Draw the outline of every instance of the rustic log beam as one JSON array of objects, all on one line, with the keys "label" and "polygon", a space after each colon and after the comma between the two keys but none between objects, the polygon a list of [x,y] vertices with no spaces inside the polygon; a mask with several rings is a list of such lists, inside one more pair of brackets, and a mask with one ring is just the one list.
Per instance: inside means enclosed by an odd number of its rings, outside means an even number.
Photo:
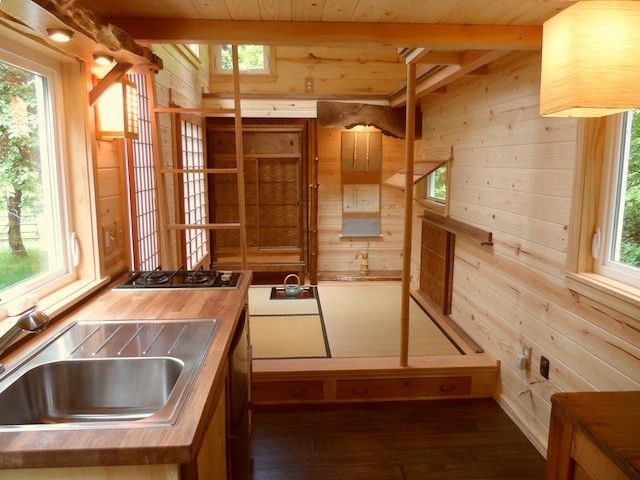
[{"label": "rustic log beam", "polygon": [[364,44],[403,47],[422,47],[444,51],[501,49],[510,50],[541,50],[542,26],[484,25],[440,24],[337,22],[326,22],[219,20],[158,18],[109,18],[109,22],[118,26],[139,40],[155,43],[206,43],[267,44],[297,46],[347,45]]},{"label": "rustic log beam", "polygon": [[130,36],[119,28],[104,22],[90,10],[84,7],[79,0],[4,0],[1,5],[3,12],[10,17],[29,27],[33,33],[46,39],[46,29],[51,27],[66,28],[77,33],[69,44],[55,44],[56,48],[85,61],[92,61],[91,54],[96,53],[109,53],[120,63],[131,63],[138,70],[158,70],[162,68],[162,62],[160,58],[153,54],[149,48],[139,44]]},{"label": "rustic log beam", "polygon": [[122,78],[133,65],[126,63],[116,63],[110,71],[101,79],[95,84],[89,95],[89,105],[93,105],[104,92],[112,85],[122,79]]},{"label": "rustic log beam", "polygon": [[[509,53],[508,51],[498,50],[500,51],[466,51],[463,55],[463,63],[459,65],[449,65],[419,80],[416,87],[416,99],[421,98],[433,91],[447,85],[471,72],[500,58]],[[390,103],[392,107],[398,107],[403,106],[406,102],[406,88],[392,96]]]},{"label": "rustic log beam", "polygon": [[[386,106],[373,105],[358,103],[351,103],[319,101],[317,105],[317,116],[319,125],[327,127],[338,127],[351,128],[357,125],[371,125],[381,130],[384,134],[400,138],[405,138],[405,109],[396,109]],[[416,109],[415,120],[415,135],[419,138],[421,134],[421,113]]]}]

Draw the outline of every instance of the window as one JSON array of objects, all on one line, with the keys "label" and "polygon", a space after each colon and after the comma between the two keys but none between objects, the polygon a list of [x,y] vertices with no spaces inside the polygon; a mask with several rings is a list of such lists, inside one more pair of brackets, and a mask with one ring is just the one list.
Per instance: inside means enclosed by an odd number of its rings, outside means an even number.
[{"label": "window", "polygon": [[[238,52],[239,69],[242,74],[267,74],[271,73],[269,58],[269,47],[262,45],[238,45]],[[218,73],[228,74],[232,73],[233,66],[232,63],[232,50],[231,45],[222,45],[217,47],[216,62],[216,69]]]},{"label": "window", "polygon": [[640,109],[621,115],[614,131],[614,144],[617,148],[612,148],[605,177],[608,191],[601,218],[600,226],[603,236],[596,272],[640,288]]},{"label": "window", "polygon": [[[183,173],[184,223],[190,225],[207,224],[206,197],[206,185],[204,171]],[[182,169],[205,169],[204,152],[203,127],[184,120],[181,123],[181,139]],[[207,236],[205,229],[195,229],[191,228],[185,230],[185,243],[186,267],[191,270],[202,261],[208,253]]]},{"label": "window", "polygon": [[0,49],[0,213],[0,290],[1,304],[28,293],[35,296],[45,295],[75,279],[74,262],[68,245],[72,240],[68,225],[63,166],[56,113],[61,112],[61,106],[56,103],[61,96],[57,93],[59,74],[56,65],[44,66]]},{"label": "window", "polygon": [[138,122],[139,139],[131,140],[131,146],[127,150],[128,161],[129,187],[131,194],[131,225],[132,253],[135,269],[142,270],[152,270],[159,266],[157,220],[157,193],[154,174],[153,155],[149,101],[146,79],[144,75],[129,75],[130,80],[136,85],[137,92]]},{"label": "window", "polygon": [[445,203],[447,186],[447,166],[443,165],[427,176],[426,181],[426,199],[441,203]]}]

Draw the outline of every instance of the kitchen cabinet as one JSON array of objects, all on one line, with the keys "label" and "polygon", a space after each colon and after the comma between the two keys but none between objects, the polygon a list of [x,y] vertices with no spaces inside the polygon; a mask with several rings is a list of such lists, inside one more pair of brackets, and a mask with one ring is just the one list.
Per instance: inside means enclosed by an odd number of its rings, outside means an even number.
[{"label": "kitchen cabinet", "polygon": [[587,392],[577,393],[556,394],[552,398],[552,409],[545,480],[640,480],[640,392]]}]

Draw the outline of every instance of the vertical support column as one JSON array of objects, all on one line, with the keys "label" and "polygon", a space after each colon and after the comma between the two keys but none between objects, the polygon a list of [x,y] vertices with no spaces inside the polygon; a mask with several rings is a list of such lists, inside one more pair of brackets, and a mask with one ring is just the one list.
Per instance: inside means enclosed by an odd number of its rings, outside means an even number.
[{"label": "vertical support column", "polygon": [[401,323],[401,334],[400,365],[404,367],[408,366],[409,328],[410,283],[413,210],[413,184],[414,162],[415,121],[416,81],[416,66],[412,63],[407,64],[406,113],[405,156],[405,193],[403,255],[402,274]]},{"label": "vertical support column", "polygon": [[234,44],[232,48],[233,77],[234,91],[235,121],[235,144],[237,169],[238,200],[240,231],[241,270],[246,270],[246,252],[247,246],[246,223],[245,188],[244,168],[243,139],[240,94],[240,79],[238,55],[238,46]]}]

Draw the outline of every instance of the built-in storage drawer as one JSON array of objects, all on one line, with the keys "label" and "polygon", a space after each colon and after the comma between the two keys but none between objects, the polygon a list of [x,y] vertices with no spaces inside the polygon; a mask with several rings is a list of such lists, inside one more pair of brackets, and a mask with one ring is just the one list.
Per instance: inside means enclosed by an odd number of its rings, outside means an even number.
[{"label": "built-in storage drawer", "polygon": [[403,378],[373,379],[338,380],[336,387],[336,398],[340,400],[361,399],[415,398],[444,396],[467,395],[471,393],[471,377],[465,376],[462,377]]},{"label": "built-in storage drawer", "polygon": [[275,381],[253,382],[252,391],[252,399],[254,403],[283,402],[291,402],[317,400],[323,400],[323,383],[320,379],[316,381]]}]

